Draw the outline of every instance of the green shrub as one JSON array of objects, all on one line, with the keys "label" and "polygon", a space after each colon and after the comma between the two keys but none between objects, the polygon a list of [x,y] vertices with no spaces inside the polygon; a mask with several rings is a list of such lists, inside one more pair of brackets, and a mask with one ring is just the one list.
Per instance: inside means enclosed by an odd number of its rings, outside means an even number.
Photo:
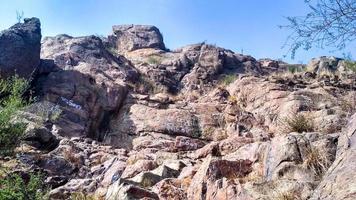
[{"label": "green shrub", "polygon": [[236,79],[237,78],[236,75],[232,74],[226,74],[228,75],[224,75],[220,81],[223,85],[228,85],[234,82]]},{"label": "green shrub", "polygon": [[39,174],[30,174],[28,181],[23,180],[20,175],[15,174],[11,174],[13,175],[8,175],[6,178],[0,179],[0,199],[3,200],[42,200],[46,198],[46,189],[44,189],[44,187],[42,183],[42,176]]},{"label": "green shrub", "polygon": [[35,103],[31,105],[31,109],[33,109],[33,112],[37,115],[41,117],[42,121],[38,123],[42,123],[45,121],[49,121],[53,123],[55,122],[61,117],[62,111],[59,105],[51,104],[47,102],[42,102],[40,103]]},{"label": "green shrub", "polygon": [[118,53],[117,49],[116,49],[113,47],[107,47],[106,50],[113,55],[116,56],[118,55]]},{"label": "green shrub", "polygon": [[147,59],[147,63],[154,65],[158,65],[162,63],[162,57],[161,57],[157,55],[152,55],[154,56],[149,56]]},{"label": "green shrub", "polygon": [[10,155],[18,144],[23,133],[27,125],[18,120],[15,120],[16,114],[19,110],[25,106],[25,102],[23,96],[27,89],[29,84],[25,79],[15,76],[6,80],[0,80],[0,155]]},{"label": "green shrub", "polygon": [[304,71],[307,69],[297,65],[291,65],[287,67],[287,70],[288,72],[293,74]]},{"label": "green shrub", "polygon": [[356,73],[356,62],[355,61],[347,60],[346,59],[345,64],[346,68],[350,70],[354,73]]}]

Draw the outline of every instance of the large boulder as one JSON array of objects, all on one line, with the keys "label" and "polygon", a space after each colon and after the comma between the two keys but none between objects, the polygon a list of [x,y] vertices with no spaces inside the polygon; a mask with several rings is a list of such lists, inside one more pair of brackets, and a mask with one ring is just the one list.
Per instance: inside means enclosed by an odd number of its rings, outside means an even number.
[{"label": "large boulder", "polygon": [[41,32],[40,23],[39,19],[35,18],[28,18],[24,19],[24,23],[18,23],[8,29],[1,32],[0,35],[0,73],[1,77],[8,77],[17,74],[22,77],[29,78],[39,65],[40,63]]},{"label": "large boulder", "polygon": [[322,74],[322,72],[337,72],[341,74],[342,75],[349,74],[353,74],[354,72],[349,68],[347,63],[346,60],[332,56],[323,56],[315,58],[314,58],[309,62],[307,66],[309,70],[318,74]]},{"label": "large boulder", "polygon": [[113,27],[113,35],[108,38],[115,46],[119,52],[123,52],[132,51],[137,49],[148,48],[155,48],[164,50],[165,46],[163,42],[163,37],[158,28],[154,26],[144,25],[118,25]]},{"label": "large boulder", "polygon": [[[133,136],[138,136],[142,133],[152,132],[169,134],[167,135],[180,136],[199,137],[201,134],[199,123],[199,119],[192,112],[185,110],[173,108],[171,109],[160,109],[138,104],[127,104],[122,108],[118,117],[112,120],[111,125],[111,132],[107,136],[107,142],[115,146],[127,147],[132,139],[128,139]],[[126,140],[126,143],[122,142]]]},{"label": "large boulder", "polygon": [[308,64],[308,68],[312,71],[319,73],[323,71],[336,71],[337,69],[338,64],[341,59],[332,56],[326,57],[328,56],[321,56],[323,57],[313,58]]}]

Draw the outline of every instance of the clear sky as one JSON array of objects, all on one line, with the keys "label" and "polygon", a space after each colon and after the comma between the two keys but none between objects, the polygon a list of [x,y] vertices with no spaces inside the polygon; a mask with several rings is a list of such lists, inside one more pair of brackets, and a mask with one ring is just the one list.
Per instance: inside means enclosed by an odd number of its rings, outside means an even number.
[{"label": "clear sky", "polygon": [[[42,36],[51,36],[64,33],[74,36],[78,36],[95,34],[106,35],[110,33],[112,25],[121,24],[148,24],[157,26],[163,34],[165,43],[168,48],[173,49],[189,44],[205,41],[238,52],[243,50],[244,54],[249,54],[257,58],[267,57],[277,59],[282,57],[288,50],[281,48],[288,34],[288,30],[282,30],[277,26],[287,23],[285,17],[305,14],[308,9],[303,0],[2,0],[0,8],[0,30],[7,28],[16,22],[16,10],[24,12],[25,17],[39,17],[42,23]],[[284,60],[295,63],[306,62],[312,58],[323,55],[331,55],[342,56],[342,53],[351,53],[354,59],[356,55],[356,45],[354,43],[342,52],[331,52],[327,50],[314,49],[307,51],[299,50],[294,60],[290,60],[290,56]]]}]

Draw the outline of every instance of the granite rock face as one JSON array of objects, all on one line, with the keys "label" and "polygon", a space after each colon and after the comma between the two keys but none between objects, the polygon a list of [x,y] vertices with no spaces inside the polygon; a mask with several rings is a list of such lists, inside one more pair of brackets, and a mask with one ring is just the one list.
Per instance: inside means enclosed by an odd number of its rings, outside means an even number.
[{"label": "granite rock face", "polygon": [[355,171],[356,166],[355,162],[356,154],[356,115],[354,114],[351,118],[345,130],[344,135],[347,144],[340,144],[342,145],[346,145],[339,149],[340,153],[334,163],[330,167],[326,173],[325,177],[323,179],[316,189],[311,199],[354,199],[356,194],[355,183],[352,179],[356,176]]},{"label": "granite rock face", "polygon": [[163,37],[158,28],[154,26],[144,25],[118,25],[113,27],[113,35],[108,39],[114,44],[118,51],[118,52],[123,53],[123,52],[146,48],[151,48],[164,50],[165,46],[163,42]]},{"label": "granite rock face", "polygon": [[[21,163],[23,169],[16,166],[9,171],[42,171],[46,177],[45,182],[50,188],[50,199],[71,199],[73,194],[81,194],[87,198],[104,199],[169,199],[173,200],[198,199],[306,199],[355,199],[354,149],[356,98],[355,74],[342,72],[341,61],[333,62],[321,57],[313,69],[269,59],[257,60],[250,56],[239,54],[223,48],[203,43],[190,45],[171,51],[165,49],[162,36],[157,28],[152,26],[124,25],[113,27],[114,33],[107,38],[93,36],[73,37],[66,35],[45,38],[42,42],[41,59],[33,84],[38,99],[20,113],[28,122],[24,143],[17,151],[19,157],[8,160],[0,158],[0,164],[8,165],[15,161]],[[296,72],[285,71],[291,67],[299,67],[309,71]],[[328,67],[329,73],[321,72]]]},{"label": "granite rock face", "polygon": [[351,69],[346,65],[348,65],[346,61],[343,59],[332,56],[320,56],[322,57],[314,58],[309,62],[307,66],[309,69],[310,70],[316,73],[320,74],[324,72],[336,72],[340,74],[351,74],[353,73]]},{"label": "granite rock face", "polygon": [[0,73],[2,78],[6,78],[15,74],[25,78],[30,78],[35,72],[40,63],[41,32],[41,27],[40,20],[36,18],[26,18],[23,23],[18,23],[8,29],[1,32],[0,35]]}]

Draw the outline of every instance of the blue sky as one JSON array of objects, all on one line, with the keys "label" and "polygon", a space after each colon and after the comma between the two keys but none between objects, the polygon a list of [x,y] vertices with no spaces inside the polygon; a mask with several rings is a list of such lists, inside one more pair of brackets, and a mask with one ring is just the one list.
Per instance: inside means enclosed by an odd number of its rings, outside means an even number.
[{"label": "blue sky", "polygon": [[[41,19],[43,36],[51,36],[63,33],[75,36],[95,34],[106,35],[111,32],[111,26],[117,24],[148,24],[157,26],[163,34],[166,46],[173,49],[189,44],[205,41],[238,52],[242,51],[257,58],[267,57],[276,59],[281,58],[288,50],[281,48],[288,34],[288,30],[282,30],[277,26],[288,23],[284,17],[305,14],[308,9],[303,0],[10,0],[1,2],[0,11],[0,30],[7,28],[16,22],[16,10],[23,11],[26,17],[34,16]],[[312,58],[323,55],[332,55],[341,56],[343,52],[350,53],[355,58],[356,52],[354,43],[342,52],[331,52],[326,49],[314,49],[307,51],[299,50],[294,60],[288,58],[284,60],[295,63],[306,62]]]}]

